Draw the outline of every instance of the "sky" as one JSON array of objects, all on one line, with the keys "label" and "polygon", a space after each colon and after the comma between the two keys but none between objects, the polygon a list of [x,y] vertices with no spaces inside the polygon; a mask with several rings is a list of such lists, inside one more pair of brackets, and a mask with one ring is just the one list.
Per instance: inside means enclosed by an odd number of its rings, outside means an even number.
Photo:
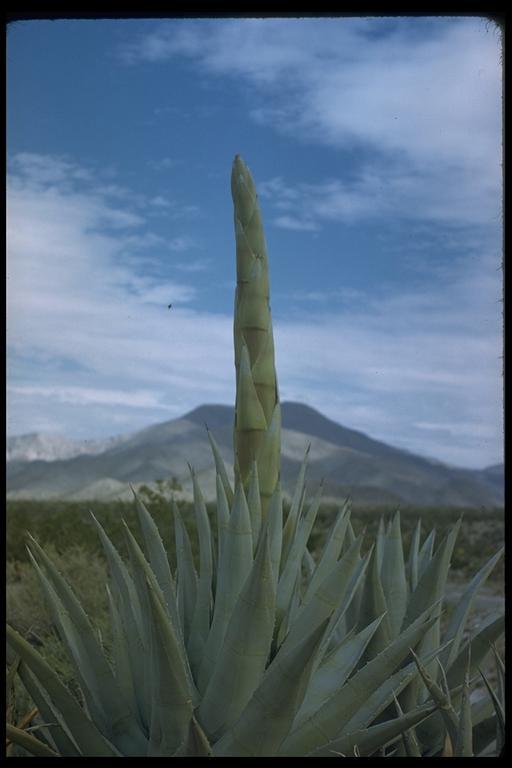
[{"label": "sky", "polygon": [[304,402],[339,423],[406,450],[456,466],[478,468],[503,461],[502,302],[502,34],[494,21],[481,17],[410,17],[35,20],[10,23],[7,34],[7,434],[50,432],[77,439],[104,438],[180,417],[203,403],[235,403],[232,319],[236,273],[230,177],[233,158],[239,152],[254,176],[263,216],[269,259],[272,310],[280,399]]}]

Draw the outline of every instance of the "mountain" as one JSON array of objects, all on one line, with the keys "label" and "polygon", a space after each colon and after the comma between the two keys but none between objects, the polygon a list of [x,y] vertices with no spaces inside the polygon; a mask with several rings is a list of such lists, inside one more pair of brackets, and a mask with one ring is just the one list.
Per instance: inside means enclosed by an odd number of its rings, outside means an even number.
[{"label": "mountain", "polygon": [[6,461],[33,461],[37,460],[48,461],[71,458],[78,455],[87,454],[96,454],[101,453],[110,447],[126,439],[124,435],[103,440],[73,440],[57,434],[37,433],[10,437],[7,441]]},{"label": "mountain", "polygon": [[[129,482],[136,486],[174,477],[183,488],[183,497],[190,498],[191,488],[187,461],[195,468],[206,499],[215,496],[215,470],[205,426],[213,433],[232,478],[233,408],[220,405],[202,405],[178,419],[151,426],[131,434],[105,441],[75,441],[41,435],[29,435],[7,439],[7,484],[8,498],[110,499],[131,497]],[[402,450],[336,423],[312,408],[298,403],[282,403],[282,442],[281,479],[284,492],[290,494],[307,446],[311,445],[307,474],[310,490],[324,480],[324,498],[340,499],[350,494],[355,504],[488,507],[503,505],[504,468],[500,464],[481,470],[458,469]]]}]

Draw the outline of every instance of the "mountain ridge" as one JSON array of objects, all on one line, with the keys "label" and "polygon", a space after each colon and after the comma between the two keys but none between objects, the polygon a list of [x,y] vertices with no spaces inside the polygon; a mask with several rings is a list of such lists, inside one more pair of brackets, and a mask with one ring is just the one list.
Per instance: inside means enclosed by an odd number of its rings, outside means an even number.
[{"label": "mountain ridge", "polygon": [[[308,443],[312,444],[309,459],[308,480],[315,483],[323,479],[326,497],[341,498],[350,494],[356,503],[389,504],[403,503],[420,505],[439,504],[446,506],[501,506],[503,502],[503,464],[477,470],[457,468],[392,446],[330,420],[314,408],[295,402],[283,402],[282,407],[282,445],[281,480],[285,494],[290,492]],[[96,498],[127,497],[130,482],[135,485],[154,483],[157,479],[175,477],[183,487],[185,496],[190,493],[189,460],[206,486],[204,492],[208,498],[215,494],[215,481],[212,456],[206,434],[206,426],[212,432],[232,477],[232,442],[234,409],[228,405],[206,404],[189,411],[180,418],[158,423],[129,434],[103,441],[76,441],[77,452],[73,455],[68,441],[60,458],[23,460],[20,445],[21,435],[7,440],[7,454],[16,457],[7,462],[7,498],[83,498],[89,491]],[[12,440],[18,440],[18,452],[13,451]]]}]

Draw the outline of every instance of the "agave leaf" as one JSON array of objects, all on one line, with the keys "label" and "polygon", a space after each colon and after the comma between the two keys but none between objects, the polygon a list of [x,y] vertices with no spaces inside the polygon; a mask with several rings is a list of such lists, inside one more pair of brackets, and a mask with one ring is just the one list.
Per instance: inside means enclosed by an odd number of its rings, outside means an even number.
[{"label": "agave leaf", "polygon": [[200,692],[205,690],[223,645],[225,634],[238,596],[251,569],[253,558],[253,546],[250,514],[242,483],[238,483],[232,510],[225,535],[221,559],[219,563],[217,598],[215,602],[213,620],[199,666],[197,679]]},{"label": "agave leaf", "polygon": [[187,736],[185,740],[178,750],[174,753],[173,757],[191,757],[189,756],[200,757],[205,756],[209,757],[213,756],[211,744],[209,742],[205,733],[194,716],[192,716],[189,725]]},{"label": "agave leaf", "polygon": [[[436,660],[440,669],[442,690],[446,697],[449,704],[451,704],[451,695],[446,675],[446,672],[439,657]],[[452,641],[448,640],[447,645]]]},{"label": "agave leaf", "polygon": [[8,722],[13,720],[13,708],[14,704],[13,700],[14,688],[14,680],[21,660],[19,656],[15,655],[11,661],[10,656],[10,650],[7,646],[6,663],[8,667],[6,678],[6,719]]},{"label": "agave leaf", "polygon": [[[502,615],[495,620],[486,625],[478,634],[465,644],[450,668],[446,673],[447,684],[452,691],[451,699],[455,709],[460,705],[460,691],[453,692],[463,681],[468,659],[468,652],[470,652],[471,664],[469,674],[473,676],[478,667],[482,662],[489,650],[489,644],[498,638],[504,632],[504,616]],[[442,749],[442,742],[438,744],[440,734],[443,730],[443,722],[440,714],[436,712],[418,727],[418,737],[422,743],[438,745],[438,749]],[[480,722],[480,717],[486,717],[493,711],[487,707],[488,701],[476,702],[473,708],[472,718],[474,723]],[[476,715],[483,707],[482,714]]]},{"label": "agave leaf", "polygon": [[283,648],[295,646],[303,636],[332,615],[335,610],[343,601],[354,573],[360,561],[361,536],[354,543],[348,552],[342,557],[320,585],[308,603],[302,605],[283,644]]},{"label": "agave leaf", "polygon": [[128,644],[120,613],[110,589],[106,585],[107,596],[108,598],[112,630],[112,646],[111,650],[114,666],[115,678],[123,699],[128,702],[132,702],[132,709],[139,718],[139,724],[143,727],[143,721],[138,710],[137,698],[135,694],[134,682],[130,660],[130,656]]},{"label": "agave leaf", "polygon": [[494,644],[491,644],[491,646],[495,660],[496,670],[497,675],[498,693],[498,698],[500,702],[503,707],[505,706],[505,668],[504,663],[497,651],[497,650]]},{"label": "agave leaf", "polygon": [[382,650],[388,646],[392,638],[391,630],[388,615],[388,607],[381,580],[381,575],[378,567],[379,553],[376,545],[371,554],[368,576],[365,581],[361,600],[358,626],[358,630],[362,629],[374,620],[377,616],[382,616],[382,620],[367,646],[364,658],[368,660],[378,655]]},{"label": "agave leaf", "polygon": [[[421,573],[416,589],[410,596],[403,626],[407,626],[411,620],[416,617],[421,610],[433,602],[444,598],[447,575],[449,570],[451,557],[461,523],[460,518],[443,540],[435,553]],[[414,681],[408,688],[405,695],[402,699],[404,711],[408,711],[425,699],[427,693],[419,678]],[[423,655],[439,647],[440,643],[441,623],[439,618],[423,637],[417,652]],[[431,676],[436,679],[439,667],[434,662],[428,669]]]},{"label": "agave leaf", "polygon": [[416,654],[412,651],[416,665],[423,680],[444,722],[444,724],[452,745],[456,743],[458,731],[458,720],[457,715],[451,703],[449,691],[444,691],[429,674],[427,670],[420,661]]},{"label": "agave leaf", "polygon": [[63,606],[61,601],[27,546],[28,553],[39,580],[44,595],[60,638],[77,675],[87,708],[100,729],[106,736],[110,738],[108,717],[103,708],[101,698],[100,686],[95,678],[95,672],[79,635]]},{"label": "agave leaf", "polygon": [[236,721],[261,681],[269,654],[273,634],[275,614],[275,590],[270,555],[267,526],[259,546],[252,569],[238,597],[211,677],[198,711],[198,717],[207,734],[215,741]]},{"label": "agave leaf", "polygon": [[290,629],[299,611],[301,602],[300,599],[300,574],[297,574],[297,576],[290,601],[287,608],[286,613],[281,622],[277,634],[277,648],[281,646],[290,630]]},{"label": "agave leaf", "polygon": [[35,676],[55,708],[61,713],[70,733],[72,733],[81,752],[90,756],[115,756],[120,754],[117,750],[100,732],[95,725],[88,717],[54,672],[35,649],[14,630],[8,624],[7,629],[7,640],[9,644]]},{"label": "agave leaf", "polygon": [[194,565],[192,551],[189,536],[177,506],[173,500],[174,525],[176,546],[178,593],[178,609],[184,642],[188,643],[197,594],[197,576]]},{"label": "agave leaf", "polygon": [[408,569],[411,591],[416,590],[419,573],[419,546],[421,535],[421,521],[419,518],[418,520],[412,536],[409,550]]},{"label": "agave leaf", "polygon": [[316,570],[316,564],[314,559],[310,551],[306,548],[303,555],[302,564],[302,569],[305,574],[306,583],[309,584]]},{"label": "agave leaf", "polygon": [[346,551],[352,544],[356,537],[350,519],[347,526],[346,536],[344,540],[342,552]]},{"label": "agave leaf", "polygon": [[219,569],[222,556],[222,552],[225,544],[226,533],[229,523],[230,511],[230,507],[233,503],[233,497],[229,504],[221,478],[218,473],[216,476],[216,491],[217,539],[217,570]]},{"label": "agave leaf", "polygon": [[334,566],[340,554],[343,542],[350,517],[350,513],[349,500],[347,499],[336,517],[333,525],[324,547],[322,554],[314,573],[310,579],[308,587],[303,601],[307,603],[314,594],[316,590]]},{"label": "agave leaf", "polygon": [[365,704],[370,695],[380,687],[390,676],[407,655],[410,647],[415,647],[423,633],[436,621],[437,616],[427,617],[433,612],[433,605],[419,617],[386,648],[348,679],[344,686],[321,707],[317,712],[294,729],[285,741],[280,751],[281,755],[303,755],[326,743],[327,740],[337,738],[344,727]]},{"label": "agave leaf", "polygon": [[336,645],[336,638],[343,637],[340,627],[346,634],[346,614],[350,607],[355,596],[358,592],[360,586],[364,579],[371,558],[372,550],[370,550],[363,559],[360,559],[352,575],[343,599],[335,610],[331,615],[327,631],[325,635],[324,642],[318,655],[318,661],[324,658],[325,654],[333,648],[332,639]]},{"label": "agave leaf", "polygon": [[127,643],[139,716],[146,730],[149,726],[151,706],[145,671],[148,665],[149,639],[147,630],[142,621],[142,616],[138,593],[131,577],[122,559],[95,516],[90,512],[93,521],[98,531],[109,566],[112,579],[112,585],[116,590],[119,596],[118,604],[120,616]]},{"label": "agave leaf", "polygon": [[50,737],[55,747],[61,756],[78,756],[81,754],[71,734],[59,709],[55,707],[52,701],[39,683],[37,677],[33,674],[25,663],[21,662],[18,670],[19,676],[26,690],[32,699],[45,722],[53,722]]},{"label": "agave leaf", "polygon": [[285,564],[291,544],[295,537],[295,534],[304,499],[305,483],[305,476],[308,460],[310,448],[310,444],[308,444],[299,472],[295,487],[291,505],[282,534],[283,539],[283,543],[282,547],[283,551],[282,563]]},{"label": "agave leaf", "polygon": [[385,530],[385,526],[384,517],[380,516],[379,523],[376,538],[375,545],[375,549],[379,574],[382,569],[384,555],[385,537],[386,535]]},{"label": "agave leaf", "polygon": [[[193,695],[186,669],[182,662],[181,647],[174,628],[165,609],[161,594],[153,578],[146,577],[146,585],[149,601],[153,643],[151,653],[154,666],[151,684],[154,697],[154,705],[151,727],[151,747],[153,752],[156,745],[158,754],[172,755],[185,739],[193,710]],[[156,723],[152,721],[156,718]]]},{"label": "agave leaf", "polygon": [[[482,720],[476,725],[473,720],[473,741],[474,755],[479,757],[483,751],[487,749],[495,741],[497,746],[497,718],[495,713],[489,717]],[[500,749],[496,748],[498,754]]]},{"label": "agave leaf", "polygon": [[423,571],[420,567],[421,574],[416,588],[410,598],[403,624],[406,628],[427,606],[438,600],[443,596],[446,579],[455,542],[461,523],[460,518],[447,535]]},{"label": "agave leaf", "polygon": [[194,508],[199,541],[199,556],[200,562],[196,601],[187,647],[191,667],[195,675],[198,673],[210,627],[210,615],[212,599],[212,580],[213,572],[212,549],[210,526],[206,507],[194,470],[189,466],[192,477],[194,493]]},{"label": "agave leaf", "polygon": [[311,757],[333,756],[333,753],[348,755],[354,754],[355,747],[360,756],[370,755],[380,748],[390,745],[403,734],[426,718],[435,708],[431,705],[424,705],[408,713],[389,721],[372,726],[366,729],[362,729],[356,732],[352,732],[330,742],[311,752],[306,756]]},{"label": "agave leaf", "polygon": [[[343,620],[346,630],[355,629],[358,627],[359,618],[361,609],[362,599],[365,587],[365,579],[359,585],[349,605]],[[345,553],[355,541],[356,537],[350,520],[349,520],[344,540],[341,554]],[[364,528],[362,532],[363,534],[366,529]]]},{"label": "agave leaf", "polygon": [[213,454],[215,463],[217,476],[220,477],[229,507],[231,507],[234,496],[233,492],[219,448],[210,430],[206,426],[208,438],[209,439]]},{"label": "agave leaf", "polygon": [[373,634],[383,617],[379,617],[357,634],[348,636],[334,649],[326,657],[313,675],[302,706],[294,722],[294,728],[320,708],[324,703],[342,687],[355,668]]},{"label": "agave leaf", "polygon": [[400,522],[400,513],[396,512],[384,542],[383,561],[381,571],[382,587],[388,612],[386,622],[389,628],[390,636],[395,637],[399,635],[407,605],[407,585]]},{"label": "agave leaf", "polygon": [[[148,627],[151,647],[155,644],[155,631],[158,631],[164,638],[170,650],[172,642],[172,652],[168,649],[168,657],[176,667],[176,675],[182,687],[182,674],[186,677],[187,695],[195,700],[197,695],[187,656],[183,646],[181,635],[173,622],[166,609],[165,598],[156,577],[135,538],[126,524],[124,523],[126,538],[130,556],[134,566],[134,573],[139,591],[141,604],[146,607],[146,623]],[[153,596],[160,600],[161,609],[166,617],[165,628],[161,627],[161,611],[156,611],[153,605]],[[147,622],[150,611],[154,622]],[[154,661],[150,653],[150,664]]]},{"label": "agave leaf", "polygon": [[327,621],[301,639],[300,643],[288,651],[281,649],[267,669],[262,681],[236,723],[214,746],[213,751],[215,756],[274,756],[286,735],[297,711],[302,702],[316,654],[327,626]]},{"label": "agave leaf", "polygon": [[135,624],[137,630],[137,636],[142,639],[144,635],[141,608],[138,599],[137,593],[131,577],[122,559],[101,525],[92,512],[90,511],[91,518],[98,531],[107,560],[109,565],[112,578],[120,594],[124,611],[129,623]]},{"label": "agave leaf", "polygon": [[470,655],[468,654],[467,664],[463,686],[457,736],[455,743],[454,756],[469,757],[473,757],[472,729],[470,695],[469,679],[470,661]]},{"label": "agave leaf", "polygon": [[[150,572],[156,584],[156,577],[152,573],[143,553],[135,539],[125,523],[124,531],[134,582],[142,612],[145,618],[144,625],[144,636],[143,641],[146,651],[143,658],[139,660],[143,675],[144,699],[147,708],[144,713],[143,721],[148,724],[145,729],[149,736],[149,742],[147,756],[155,756],[159,754],[160,730],[156,700],[156,692],[152,682],[156,675],[155,667],[156,659],[153,650],[155,643],[154,634],[155,630],[150,620],[151,614],[151,607],[146,582]],[[164,597],[158,585],[157,590],[164,606]]]},{"label": "agave leaf", "polygon": [[254,460],[250,478],[247,500],[250,516],[252,532],[253,546],[255,551],[262,522],[262,508],[258,475],[258,464]]},{"label": "agave leaf", "polygon": [[[6,683],[6,690],[8,695],[12,688],[16,674],[17,674],[21,659],[18,655],[14,654],[12,661],[7,660],[8,670],[7,668]],[[7,700],[7,705],[9,704],[9,700]]]},{"label": "agave leaf", "polygon": [[59,754],[45,744],[45,743],[28,733],[24,730],[16,727],[10,723],[6,723],[6,736],[9,740],[23,748],[31,754],[35,756],[50,757],[59,757]]},{"label": "agave leaf", "polygon": [[275,585],[277,586],[282,558],[282,538],[283,534],[282,521],[283,510],[282,509],[282,496],[280,483],[278,483],[269,504],[268,518],[270,550],[270,555]]},{"label": "agave leaf", "polygon": [[[402,741],[402,749],[403,747],[402,755],[409,757],[421,757],[421,750],[415,734],[414,727],[412,727],[406,730],[401,733]],[[403,718],[404,713],[395,694],[394,696],[394,700],[398,718]]]},{"label": "agave leaf", "polygon": [[446,731],[445,736],[441,757],[453,757],[453,744],[448,733]]},{"label": "agave leaf", "polygon": [[[383,713],[393,701],[397,694],[404,690],[416,677],[418,673],[417,667],[414,661],[410,661],[407,665],[403,666],[395,672],[380,685],[374,692],[369,695],[364,703],[345,726],[348,732],[369,726],[373,722]],[[423,662],[426,664],[436,657],[441,649],[437,649],[423,657]]]},{"label": "agave leaf", "polygon": [[495,714],[494,707],[490,698],[488,697],[482,697],[472,703],[472,721],[474,726],[476,726]]},{"label": "agave leaf", "polygon": [[[105,656],[87,616],[80,603],[69,586],[41,547],[30,536],[31,548],[37,553],[39,563],[29,547],[29,554],[53,612],[68,653],[75,666],[89,709],[97,718],[103,733],[122,751],[132,754],[145,754],[146,739],[139,727],[134,713],[122,697],[111,668]],[[40,566],[39,561],[43,565],[45,573]]]},{"label": "agave leaf", "polygon": [[501,748],[505,742],[505,713],[503,705],[490,684],[487,678],[481,669],[479,669],[480,674],[485,684],[488,691],[494,707],[496,715],[496,727],[495,731],[496,735],[496,747],[498,754],[501,750]]},{"label": "agave leaf", "polygon": [[307,544],[320,504],[323,484],[321,484],[315,497],[311,503],[305,516],[300,520],[296,530],[295,537],[291,545],[286,562],[279,580],[277,594],[277,614],[278,622],[281,622],[284,616],[292,594],[297,575],[300,571],[301,563]]},{"label": "agave leaf", "polygon": [[453,639],[452,643],[441,660],[445,667],[450,667],[456,657],[460,647],[467,619],[473,605],[476,593],[480,586],[484,583],[503,553],[504,549],[502,547],[494,556],[489,559],[473,578],[462,596],[458,601],[453,613],[448,627],[445,633],[445,639]]},{"label": "agave leaf", "polygon": [[143,536],[147,557],[164,597],[168,612],[175,627],[181,632],[181,627],[178,616],[175,587],[172,576],[166,551],[156,524],[143,503],[132,488],[139,525]]},{"label": "agave leaf", "polygon": [[476,671],[489,651],[490,644],[497,640],[503,632],[505,627],[505,618],[502,613],[494,620],[492,620],[487,624],[474,636],[468,641],[460,651],[457,657],[450,667],[447,671],[447,679],[450,687],[460,684],[463,679],[469,652],[471,662],[469,672],[470,678],[474,675]]},{"label": "agave leaf", "polygon": [[420,549],[418,557],[418,581],[423,574],[431,561],[433,554],[436,535],[436,529],[433,528],[428,535]]}]

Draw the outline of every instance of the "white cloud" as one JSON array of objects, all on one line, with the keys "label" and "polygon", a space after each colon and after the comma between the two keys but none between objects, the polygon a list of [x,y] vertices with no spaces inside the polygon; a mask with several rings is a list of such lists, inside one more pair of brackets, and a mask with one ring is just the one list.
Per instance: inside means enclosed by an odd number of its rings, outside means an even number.
[{"label": "white cloud", "polygon": [[499,231],[499,209],[496,205],[496,195],[483,196],[480,184],[465,185],[466,181],[460,170],[452,172],[446,171],[443,185],[438,170],[434,173],[427,169],[420,175],[412,169],[406,170],[400,164],[394,167],[382,162],[374,162],[372,166],[362,166],[356,175],[346,179],[330,179],[316,183],[300,182],[293,187],[285,184],[282,178],[278,177],[263,182],[262,196],[268,198],[278,211],[285,210],[290,213],[276,216],[272,221],[276,226],[290,229],[317,230],[326,222],[358,222],[363,220],[394,219],[424,220],[447,225],[485,226]]},{"label": "white cloud", "polygon": [[101,404],[121,408],[137,408],[166,410],[170,408],[162,400],[162,393],[156,393],[150,390],[135,390],[127,391],[123,390],[99,389],[76,386],[61,387],[57,386],[27,386],[14,386],[10,388],[10,394],[31,398],[47,398],[65,403],[82,406]]},{"label": "white cloud", "polygon": [[158,171],[167,171],[179,165],[181,161],[167,156],[165,156],[157,160],[152,160],[148,161],[148,166],[152,169]]},{"label": "white cloud", "polygon": [[[35,177],[27,167],[10,177],[8,185],[8,258],[7,273],[9,385],[11,389],[9,422],[18,431],[31,431],[31,418],[37,414],[36,401],[55,422],[59,422],[64,392],[67,398],[68,429],[101,429],[108,434],[111,427],[100,418],[100,406],[119,398],[119,408],[128,407],[128,399],[147,411],[146,420],[154,419],[159,406],[162,418],[168,418],[167,407],[177,416],[204,400],[224,400],[226,391],[231,393],[231,320],[185,309],[195,298],[197,288],[180,280],[150,278],[151,272],[144,269],[145,249],[161,245],[160,239],[145,228],[146,222],[126,204],[114,206],[92,183],[86,191],[70,179],[43,181],[39,168],[52,163],[49,157],[46,163],[32,163]],[[183,238],[173,243],[182,263],[185,246],[190,244]],[[168,247],[167,275],[177,258]],[[148,393],[167,392],[167,404]],[[34,406],[27,406],[29,392]]]},{"label": "white cloud", "polygon": [[162,208],[167,209],[171,207],[172,203],[164,197],[160,195],[154,197],[149,200],[149,204],[157,208]]},{"label": "white cloud", "polygon": [[76,164],[64,156],[49,156],[26,152],[19,152],[12,160],[12,165],[16,172],[29,176],[33,185],[42,185],[56,183],[67,184],[79,181],[89,181],[93,178],[90,170]]},{"label": "white cloud", "polygon": [[[187,57],[211,75],[235,78],[252,86],[250,115],[259,123],[266,123],[297,141],[322,143],[366,159],[353,179],[336,176],[309,186],[300,185],[297,198],[286,198],[291,209],[276,219],[278,227],[314,230],[320,221],[394,215],[445,222],[499,224],[501,212],[501,40],[498,28],[483,18],[412,19],[372,18],[187,20],[164,23],[123,50],[126,61],[164,62],[176,56]],[[283,204],[282,188],[272,196]]]},{"label": "white cloud", "polygon": [[282,215],[274,218],[273,223],[277,226],[286,229],[298,231],[317,231],[320,227],[309,217],[300,218],[287,215]]},{"label": "white cloud", "polygon": [[195,273],[204,271],[210,268],[211,261],[208,259],[194,259],[186,262],[176,263],[176,269],[185,272]]},{"label": "white cloud", "polygon": [[179,236],[172,239],[168,244],[171,251],[181,252],[189,250],[196,247],[196,241],[189,236]]},{"label": "white cloud", "polygon": [[486,318],[490,300],[500,288],[499,274],[489,275],[480,262],[469,275],[455,271],[443,287],[428,291],[420,291],[350,302],[348,307],[321,315],[318,311],[302,320],[275,319],[274,324],[282,397],[307,401],[339,422],[406,449],[462,466],[482,466],[503,460],[502,416],[501,341],[497,318]]},{"label": "white cloud", "polygon": [[135,287],[137,299],[144,304],[154,304],[160,307],[167,307],[170,302],[175,307],[179,304],[185,304],[193,300],[196,296],[196,290],[191,286],[185,285],[181,285],[175,282],[160,281],[156,286],[153,281],[140,279],[132,281],[132,285]]}]

